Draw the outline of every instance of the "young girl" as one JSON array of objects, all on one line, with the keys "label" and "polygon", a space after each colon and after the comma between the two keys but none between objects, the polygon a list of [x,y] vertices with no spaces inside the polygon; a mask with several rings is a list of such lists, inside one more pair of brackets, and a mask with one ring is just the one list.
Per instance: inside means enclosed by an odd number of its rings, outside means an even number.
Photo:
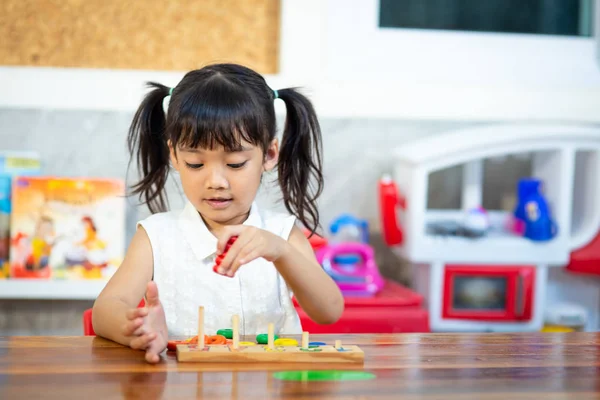
[{"label": "young girl", "polygon": [[[273,322],[277,334],[301,334],[301,324],[291,298],[293,294],[307,315],[317,323],[328,324],[338,320],[343,310],[343,298],[338,287],[317,262],[305,235],[295,223],[296,219],[313,233],[319,224],[316,200],[322,189],[320,126],[310,101],[294,89],[271,90],[259,74],[240,65],[219,64],[188,72],[177,86],[171,89],[157,83],[149,83],[151,89],[135,114],[128,137],[129,151],[135,156],[142,175],[134,190],[154,214],[140,222],[122,264],[96,300],[93,310],[93,328],[98,335],[146,352],[146,361],[157,363],[170,335],[189,337],[197,334],[198,306],[205,306],[205,333],[212,336],[219,329],[230,328],[232,314],[240,317],[240,335],[266,334],[268,324]],[[293,215],[280,214],[258,209],[255,199],[263,173],[276,167],[286,209]],[[170,167],[178,172],[187,201],[183,210],[166,212],[165,185]],[[277,98],[285,102],[287,113],[281,146],[277,140],[274,102]],[[216,256],[223,254],[229,239],[237,237],[220,263],[218,271],[213,272]],[[163,99],[171,95],[167,114],[163,110]],[[146,304],[144,308],[136,308],[143,297]]]}]

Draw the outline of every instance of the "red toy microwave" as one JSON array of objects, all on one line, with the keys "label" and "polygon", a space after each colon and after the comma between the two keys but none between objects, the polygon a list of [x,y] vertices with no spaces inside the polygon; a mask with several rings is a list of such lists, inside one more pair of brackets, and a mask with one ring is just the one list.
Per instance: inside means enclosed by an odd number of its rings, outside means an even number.
[{"label": "red toy microwave", "polygon": [[534,300],[535,266],[487,266],[445,265],[443,275],[443,288],[441,313],[442,319],[497,322],[525,322],[531,320]]}]

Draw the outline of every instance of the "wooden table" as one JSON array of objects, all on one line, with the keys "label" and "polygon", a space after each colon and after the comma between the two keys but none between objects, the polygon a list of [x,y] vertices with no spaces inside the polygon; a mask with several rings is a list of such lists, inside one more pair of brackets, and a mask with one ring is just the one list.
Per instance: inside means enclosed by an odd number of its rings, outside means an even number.
[{"label": "wooden table", "polygon": [[[510,400],[523,398],[539,400],[572,398],[581,399],[600,398],[600,333],[571,333],[565,334],[532,333],[528,334],[407,334],[385,335],[312,335],[310,340],[330,342],[339,338],[346,344],[358,344],[365,352],[365,365],[317,364],[306,365],[272,364],[178,364],[174,355],[166,355],[159,365],[146,365],[142,353],[96,337],[0,337],[0,399],[136,399],[185,399],[196,398],[219,399],[333,399],[491,399]],[[274,375],[275,371],[311,370],[334,369],[340,371],[363,370],[374,374],[374,379],[361,381],[325,381],[315,382],[279,380]]]}]

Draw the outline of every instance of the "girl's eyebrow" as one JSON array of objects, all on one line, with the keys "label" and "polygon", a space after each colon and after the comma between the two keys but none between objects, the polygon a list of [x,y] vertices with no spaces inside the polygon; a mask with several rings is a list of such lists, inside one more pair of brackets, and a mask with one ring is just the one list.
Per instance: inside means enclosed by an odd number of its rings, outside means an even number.
[{"label": "girl's eyebrow", "polygon": [[181,146],[180,148],[179,146],[179,150],[185,152],[193,153],[197,153],[201,152],[201,149],[192,147],[185,147]]},{"label": "girl's eyebrow", "polygon": [[241,146],[231,150],[227,150],[225,151],[229,153],[238,152],[247,152],[252,150],[251,148],[243,147],[245,146]]},{"label": "girl's eyebrow", "polygon": [[[194,153],[200,153],[204,152],[204,150],[200,148],[186,147],[180,147],[179,150],[183,152]],[[252,150],[251,148],[243,147],[245,146],[241,146],[234,149],[228,150],[225,151],[229,153],[240,152],[247,152]]]}]

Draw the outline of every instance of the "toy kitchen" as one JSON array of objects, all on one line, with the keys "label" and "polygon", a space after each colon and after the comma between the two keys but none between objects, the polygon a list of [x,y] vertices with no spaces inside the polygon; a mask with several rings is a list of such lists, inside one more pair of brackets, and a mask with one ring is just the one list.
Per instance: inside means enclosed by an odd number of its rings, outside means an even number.
[{"label": "toy kitchen", "polygon": [[[412,289],[425,296],[431,330],[440,332],[465,331],[509,332],[543,330],[547,304],[548,276],[551,268],[562,268],[570,274],[585,274],[587,280],[600,277],[600,187],[597,176],[600,171],[600,128],[575,125],[499,124],[469,128],[431,136],[406,144],[394,151],[394,169],[379,181],[379,200],[384,240],[400,256],[410,263],[412,270]],[[531,155],[532,174],[515,183],[516,206],[510,211],[481,209],[485,159],[519,154]],[[427,205],[429,178],[433,172],[462,165],[461,209],[429,209]],[[598,314],[599,302],[596,294],[596,309],[591,312]]]},{"label": "toy kitchen", "polygon": [[398,333],[429,332],[429,322],[427,310],[422,305],[423,297],[409,288],[382,276],[376,263],[374,250],[369,244],[369,233],[367,221],[348,214],[342,214],[331,223],[327,237],[312,235],[305,229],[305,233],[314,250],[317,260],[338,285],[344,297],[344,312],[340,319],[333,324],[321,325],[312,321],[299,305],[294,297],[294,303],[301,320],[303,329],[315,333]]}]

